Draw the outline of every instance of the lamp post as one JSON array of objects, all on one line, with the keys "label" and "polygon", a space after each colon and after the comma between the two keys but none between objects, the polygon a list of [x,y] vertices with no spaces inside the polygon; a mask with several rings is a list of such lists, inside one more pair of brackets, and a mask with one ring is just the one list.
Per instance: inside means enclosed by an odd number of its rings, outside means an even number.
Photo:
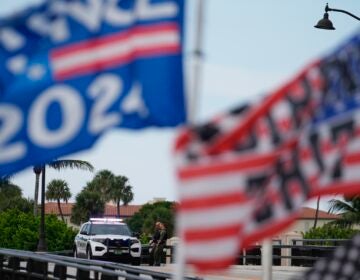
[{"label": "lamp post", "polygon": [[34,206],[33,213],[34,211],[34,216],[37,216],[38,210],[38,192],[39,180],[42,169],[42,166],[35,166],[34,165],[33,170],[36,176],[35,190],[34,197]]},{"label": "lamp post", "polygon": [[47,247],[45,233],[45,164],[43,164],[41,168],[42,177],[41,188],[41,210],[40,221],[39,238],[39,242],[37,247],[37,251],[42,252],[43,252],[47,251]]},{"label": "lamp post", "polygon": [[316,28],[328,30],[335,30],[335,29],[332,22],[329,19],[328,11],[329,12],[338,12],[346,14],[360,21],[360,18],[353,14],[347,11],[341,9],[337,9],[329,8],[327,3],[325,7],[325,12],[323,18],[320,20],[318,22],[314,27]]}]

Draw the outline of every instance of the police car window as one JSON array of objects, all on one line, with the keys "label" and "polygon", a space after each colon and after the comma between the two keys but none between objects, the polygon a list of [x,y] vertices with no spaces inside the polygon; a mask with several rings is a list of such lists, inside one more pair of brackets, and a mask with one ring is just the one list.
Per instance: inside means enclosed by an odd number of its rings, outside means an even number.
[{"label": "police car window", "polygon": [[80,232],[82,234],[88,234],[88,232],[89,224],[85,224],[82,228]]},{"label": "police car window", "polygon": [[123,224],[92,224],[90,234],[93,235],[109,234],[118,235],[124,235],[131,236],[132,234],[130,230],[127,225]]}]

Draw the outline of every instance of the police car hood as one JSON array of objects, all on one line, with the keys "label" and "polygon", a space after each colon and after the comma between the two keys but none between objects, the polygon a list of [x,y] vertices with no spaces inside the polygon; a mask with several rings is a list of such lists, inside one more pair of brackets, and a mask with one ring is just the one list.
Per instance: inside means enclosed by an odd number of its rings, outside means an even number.
[{"label": "police car hood", "polygon": [[95,235],[90,238],[92,240],[101,239],[105,239],[116,240],[120,239],[122,240],[126,240],[131,239],[129,240],[133,240],[137,239],[134,237],[123,235],[112,235],[106,234],[104,235]]}]

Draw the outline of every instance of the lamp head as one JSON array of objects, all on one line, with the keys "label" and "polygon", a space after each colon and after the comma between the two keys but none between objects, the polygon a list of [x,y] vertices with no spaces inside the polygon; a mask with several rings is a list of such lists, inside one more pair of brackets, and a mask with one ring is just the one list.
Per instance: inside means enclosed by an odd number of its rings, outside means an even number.
[{"label": "lamp head", "polygon": [[328,30],[335,30],[335,29],[332,22],[329,20],[329,16],[327,12],[325,12],[323,19],[319,20],[318,22],[314,27],[316,28]]}]

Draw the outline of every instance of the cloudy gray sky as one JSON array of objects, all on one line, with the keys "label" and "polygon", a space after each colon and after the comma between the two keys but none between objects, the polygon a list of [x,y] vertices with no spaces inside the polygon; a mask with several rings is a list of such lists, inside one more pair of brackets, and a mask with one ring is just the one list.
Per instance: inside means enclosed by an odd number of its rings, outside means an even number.
[{"label": "cloudy gray sky", "polygon": [[[359,23],[347,15],[332,13],[330,16],[337,29],[331,32],[314,29],[313,25],[323,16],[325,1],[301,0],[292,1],[284,0],[271,1],[267,0],[205,0],[204,46],[205,56],[201,89],[197,106],[197,120],[203,120],[244,101],[277,88],[310,61],[321,57],[329,52],[359,28]],[[95,166],[96,170],[109,169],[115,174],[127,176],[134,188],[135,198],[133,203],[142,204],[156,197],[163,197],[169,200],[176,200],[176,183],[171,149],[177,132],[177,129],[146,129],[142,131],[133,131],[116,129],[103,136],[92,149],[71,155],[66,158],[88,160]],[[75,197],[85,184],[92,179],[93,174],[79,171],[69,171],[59,172],[48,170],[47,181],[60,177],[68,182]],[[186,54],[190,53],[193,47],[195,4],[196,0],[187,0]],[[27,169],[17,175],[13,181],[21,187],[26,197],[33,197],[34,177],[31,169]],[[39,1],[33,0],[0,0],[0,15],[4,16]],[[333,0],[328,4],[335,8],[345,9],[360,15],[360,2]],[[191,72],[192,58],[187,54],[185,61],[187,77]],[[329,198],[324,198],[322,208],[326,208],[325,202]]]}]

